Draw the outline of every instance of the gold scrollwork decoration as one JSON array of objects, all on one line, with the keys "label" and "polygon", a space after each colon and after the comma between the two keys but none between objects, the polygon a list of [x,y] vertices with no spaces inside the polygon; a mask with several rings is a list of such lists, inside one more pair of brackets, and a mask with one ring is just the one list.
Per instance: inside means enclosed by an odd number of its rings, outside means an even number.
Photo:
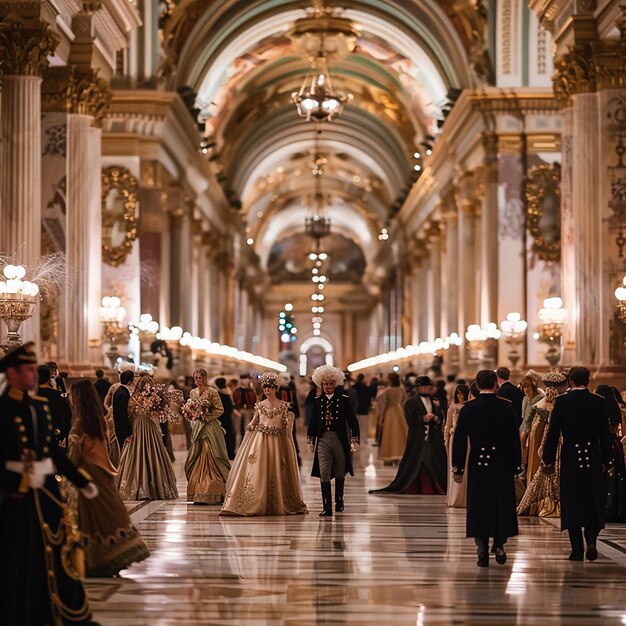
[{"label": "gold scrollwork decoration", "polygon": [[535,165],[529,172],[526,179],[527,220],[528,230],[533,239],[532,249],[543,261],[559,261],[561,253],[561,191],[560,187],[561,179],[561,167],[559,163]]},{"label": "gold scrollwork decoration", "polygon": [[104,262],[115,267],[121,265],[132,250],[133,244],[137,236],[137,210],[139,185],[137,180],[128,169],[122,166],[110,166],[102,170],[102,253]]}]

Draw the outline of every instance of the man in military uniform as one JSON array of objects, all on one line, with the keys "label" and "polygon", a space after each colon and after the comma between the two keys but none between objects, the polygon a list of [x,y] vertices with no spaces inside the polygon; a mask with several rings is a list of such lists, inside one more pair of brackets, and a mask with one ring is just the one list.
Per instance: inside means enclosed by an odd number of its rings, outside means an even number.
[{"label": "man in military uniform", "polygon": [[62,474],[76,485],[87,498],[95,497],[98,492],[90,477],[76,468],[59,449],[53,433],[53,422],[45,398],[29,394],[37,387],[38,377],[34,344],[29,343],[7,354],[0,362],[0,372],[6,372],[7,386],[0,398],[0,490],[4,495],[0,507],[0,614],[2,623],[13,626],[66,626],[72,624],[95,626],[80,578],[81,571],[79,554],[72,543],[67,541],[66,508],[59,486]]},{"label": "man in military uniform", "polygon": [[332,516],[332,500],[331,479],[335,477],[335,512],[344,512],[344,486],[346,473],[354,475],[351,452],[358,451],[360,436],[359,424],[348,396],[341,387],[345,376],[340,369],[325,364],[315,370],[312,377],[314,383],[323,389],[323,393],[314,400],[313,413],[309,424],[307,442],[314,454],[312,476],[320,477],[323,503],[323,510],[319,516]]}]

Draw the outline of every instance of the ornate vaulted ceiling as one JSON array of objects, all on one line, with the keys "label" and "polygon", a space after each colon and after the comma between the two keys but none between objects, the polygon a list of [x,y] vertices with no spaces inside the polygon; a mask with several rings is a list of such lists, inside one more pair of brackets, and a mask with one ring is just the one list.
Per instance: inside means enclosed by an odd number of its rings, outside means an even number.
[{"label": "ornate vaulted ceiling", "polygon": [[[209,157],[230,197],[239,200],[256,253],[264,267],[277,268],[282,260],[296,280],[301,270],[293,257],[296,242],[303,247],[304,223],[319,188],[312,173],[317,155],[325,159],[321,185],[326,209],[338,236],[325,242],[337,248],[337,254],[348,253],[347,239],[360,250],[366,265],[375,258],[380,228],[390,220],[392,203],[405,196],[413,179],[413,154],[422,140],[437,133],[437,122],[450,89],[473,87],[489,79],[490,69],[486,49],[486,18],[481,0],[349,0],[339,3],[329,1],[324,4],[351,22],[357,37],[352,51],[329,62],[335,89],[353,94],[341,117],[316,125],[298,117],[290,95],[300,87],[311,65],[293,35],[295,22],[311,14],[312,2],[296,0],[184,0],[178,3],[170,2],[161,19],[167,60],[162,69],[171,89],[187,87],[195,92],[210,149]],[[364,269],[356,252],[348,274]],[[289,272],[280,271],[281,280],[288,280]]]}]

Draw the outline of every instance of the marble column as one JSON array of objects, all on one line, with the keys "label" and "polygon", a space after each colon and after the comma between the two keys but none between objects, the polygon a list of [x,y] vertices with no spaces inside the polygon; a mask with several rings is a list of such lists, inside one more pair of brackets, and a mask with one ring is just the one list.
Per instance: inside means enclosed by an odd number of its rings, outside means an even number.
[{"label": "marble column", "polygon": [[481,204],[480,215],[480,285],[479,289],[480,299],[480,322],[483,326],[490,322],[498,323],[497,317],[498,313],[498,226],[499,222],[498,197],[497,135],[490,133],[482,137],[486,153],[485,162],[479,171]]},{"label": "marble column", "polygon": [[600,290],[600,277],[602,276],[601,221],[598,199],[600,195],[599,178],[596,171],[599,152],[598,113],[598,100],[596,94],[576,94],[573,98],[573,125],[575,132],[573,137],[572,204],[576,232],[575,259],[576,285],[575,290],[574,318],[573,322],[576,329],[576,357],[578,362],[588,365],[596,363],[600,352],[600,328],[602,321],[598,315],[601,309]]},{"label": "marble column", "polygon": [[[29,6],[22,7],[16,3],[5,3],[0,9],[0,26],[3,36],[0,40],[0,57],[2,64],[0,134],[2,138],[0,160],[0,253],[13,258],[15,263],[24,265],[31,271],[38,264],[41,254],[41,76],[48,64],[48,56],[54,52],[57,39],[49,24],[40,20],[38,15],[15,15],[12,11],[31,10]],[[38,333],[38,312],[33,320],[22,325],[22,336],[26,339],[37,339]]]},{"label": "marble column", "polygon": [[169,323],[170,327],[175,326],[183,326],[184,321],[182,311],[181,294],[180,285],[182,273],[182,266],[181,249],[183,246],[182,231],[183,221],[181,212],[170,212],[170,223],[169,228],[170,236],[169,257],[170,285],[171,285],[169,302],[170,314]]},{"label": "marble column", "polygon": [[567,320],[563,330],[563,353],[562,364],[570,366],[576,364],[576,332],[577,308],[576,285],[576,252],[575,248],[577,235],[575,228],[572,194],[573,189],[573,110],[570,106],[562,110],[563,127],[561,134],[561,143],[562,147],[561,158],[561,294],[563,294],[563,305],[567,312]]},{"label": "marble column", "polygon": [[462,336],[461,327],[459,323],[459,253],[458,230],[458,217],[456,210],[444,214],[446,226],[446,324],[447,322],[446,334],[448,335],[455,332]]},{"label": "marble column", "polygon": [[99,129],[92,129],[93,116],[81,114],[68,114],[67,119],[67,163],[66,234],[67,288],[65,292],[65,311],[67,332],[65,338],[65,360],[74,367],[87,367],[98,355],[89,353],[89,339],[97,340],[100,336],[100,331],[98,315],[100,295],[101,241],[101,210],[100,177],[94,185],[93,173],[101,170],[100,163],[101,145]]},{"label": "marble column", "polygon": [[429,319],[428,340],[431,341],[441,336],[441,318],[442,304],[441,300],[442,290],[442,256],[441,235],[438,223],[433,223],[429,229],[430,249],[429,298]]}]

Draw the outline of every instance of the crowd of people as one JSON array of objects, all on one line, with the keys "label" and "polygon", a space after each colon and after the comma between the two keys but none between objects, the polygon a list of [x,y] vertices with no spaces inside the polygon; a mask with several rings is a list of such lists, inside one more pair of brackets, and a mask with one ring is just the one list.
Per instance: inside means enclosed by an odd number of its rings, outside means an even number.
[{"label": "crowd of people", "polygon": [[[432,380],[427,376],[390,374],[385,378],[359,375],[355,378],[328,364],[315,370],[308,395],[301,399],[293,377],[268,372],[256,379],[246,375],[211,380],[203,367],[163,385],[129,363],[119,366],[119,380],[112,384],[99,369],[94,379],[75,379],[67,386],[53,363],[38,366],[32,344],[25,345],[0,360],[0,371],[6,372],[7,384],[0,398],[4,431],[0,444],[0,519],[3,547],[17,562],[15,577],[0,588],[19,624],[24,614],[34,623],[63,623],[70,614],[74,623],[92,624],[80,580],[84,561],[87,576],[117,576],[121,570],[149,556],[149,549],[132,523],[125,501],[178,499],[173,439],[184,442],[188,503],[219,506],[221,516],[295,515],[308,513],[300,483],[297,423],[303,403],[307,444],[314,456],[311,475],[320,479],[322,517],[344,512],[344,479],[365,462],[360,447],[397,471],[392,482],[369,493],[444,495],[449,507],[467,507],[467,536],[475,538],[479,567],[489,566],[489,541],[497,563],[506,563],[505,541],[518,533],[517,515],[559,517],[570,538],[572,561],[597,559],[596,539],[606,521],[626,522],[625,463],[626,404],[616,388],[601,384],[591,394],[589,370],[579,367],[539,375],[530,369],[515,386],[508,368],[479,371],[474,380]],[[17,589],[28,588],[47,577],[54,577],[54,590],[38,608],[18,598]],[[30,546],[26,560],[19,552],[19,546]],[[37,567],[33,550],[45,556]]]}]

